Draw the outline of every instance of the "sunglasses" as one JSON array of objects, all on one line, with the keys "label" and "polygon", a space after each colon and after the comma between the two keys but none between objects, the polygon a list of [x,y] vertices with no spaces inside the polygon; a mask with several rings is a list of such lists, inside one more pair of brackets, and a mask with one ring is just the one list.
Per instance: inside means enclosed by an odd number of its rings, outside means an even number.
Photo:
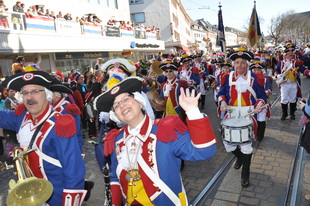
[{"label": "sunglasses", "polygon": [[165,70],[165,73],[173,73],[173,70]]}]

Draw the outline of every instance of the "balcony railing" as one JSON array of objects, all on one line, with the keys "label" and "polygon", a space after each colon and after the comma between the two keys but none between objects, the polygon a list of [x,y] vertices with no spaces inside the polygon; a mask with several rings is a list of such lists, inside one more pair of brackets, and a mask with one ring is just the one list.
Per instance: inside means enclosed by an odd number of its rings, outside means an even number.
[{"label": "balcony railing", "polygon": [[128,27],[124,28],[93,23],[87,22],[82,23],[73,21],[69,21],[61,19],[55,19],[50,17],[42,16],[34,16],[30,18],[26,18],[26,15],[23,13],[9,12],[2,12],[0,15],[0,30],[17,30],[39,32],[45,32],[58,34],[65,35],[90,35],[110,37],[134,38],[139,39],[160,40],[159,32],[140,29],[136,29]]}]

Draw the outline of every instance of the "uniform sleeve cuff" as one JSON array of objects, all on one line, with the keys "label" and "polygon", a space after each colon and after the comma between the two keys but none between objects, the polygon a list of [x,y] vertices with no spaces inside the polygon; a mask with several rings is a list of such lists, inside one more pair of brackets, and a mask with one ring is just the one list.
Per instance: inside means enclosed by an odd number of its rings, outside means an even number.
[{"label": "uniform sleeve cuff", "polygon": [[194,120],[204,118],[204,116],[200,111],[198,107],[195,108],[190,110],[191,111],[186,112],[187,118],[190,120]]}]

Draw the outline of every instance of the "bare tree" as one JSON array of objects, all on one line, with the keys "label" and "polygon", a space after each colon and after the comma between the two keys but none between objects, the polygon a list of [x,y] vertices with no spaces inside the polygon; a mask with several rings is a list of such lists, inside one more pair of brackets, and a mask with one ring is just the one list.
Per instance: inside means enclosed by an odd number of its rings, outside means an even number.
[{"label": "bare tree", "polygon": [[275,44],[277,44],[282,41],[291,40],[296,44],[297,43],[305,43],[309,41],[309,37],[308,35],[310,31],[310,23],[309,19],[310,19],[309,15],[305,15],[305,13],[299,13],[297,14],[292,10],[285,12],[271,19],[271,24],[270,24],[268,32],[271,37],[275,39]]},{"label": "bare tree", "polygon": [[268,29],[268,32],[271,37],[275,39],[275,44],[278,44],[279,40],[282,40],[280,39],[282,36],[282,39],[286,38],[286,34],[285,31],[287,31],[288,27],[287,23],[289,22],[289,17],[288,19],[286,18],[294,13],[295,12],[291,10],[281,14],[271,19],[270,25]]}]

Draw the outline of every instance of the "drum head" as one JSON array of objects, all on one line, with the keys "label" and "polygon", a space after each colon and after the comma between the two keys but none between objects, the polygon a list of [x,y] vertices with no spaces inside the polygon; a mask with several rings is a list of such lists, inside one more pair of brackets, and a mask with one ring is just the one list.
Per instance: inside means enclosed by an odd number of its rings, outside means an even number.
[{"label": "drum head", "polygon": [[225,126],[232,127],[243,127],[248,126],[252,124],[252,121],[248,119],[238,118],[230,117],[232,118],[229,118],[222,120],[221,124]]}]

